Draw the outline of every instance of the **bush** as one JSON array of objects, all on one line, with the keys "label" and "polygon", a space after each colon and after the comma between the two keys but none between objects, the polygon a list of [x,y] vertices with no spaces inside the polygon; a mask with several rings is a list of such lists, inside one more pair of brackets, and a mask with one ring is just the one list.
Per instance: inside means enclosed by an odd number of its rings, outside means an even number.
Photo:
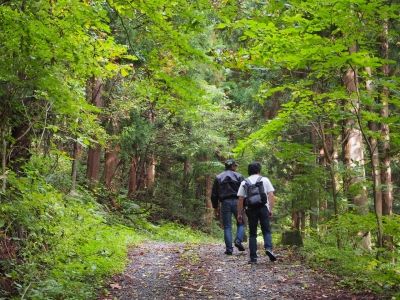
[{"label": "bush", "polygon": [[[89,299],[95,296],[96,288],[100,287],[103,278],[123,269],[126,261],[126,249],[128,244],[134,242],[134,232],[129,228],[119,225],[110,226],[107,221],[108,216],[100,206],[91,199],[79,198],[65,198],[43,182],[32,184],[26,179],[20,179],[10,178],[10,188],[8,193],[3,196],[3,201],[0,211],[0,219],[4,225],[4,238],[13,243],[16,248],[16,255],[7,260],[2,260],[1,269],[2,275],[11,279],[13,285],[20,295],[24,295],[25,299]],[[12,288],[7,291],[3,289],[3,293],[12,296]]]}]

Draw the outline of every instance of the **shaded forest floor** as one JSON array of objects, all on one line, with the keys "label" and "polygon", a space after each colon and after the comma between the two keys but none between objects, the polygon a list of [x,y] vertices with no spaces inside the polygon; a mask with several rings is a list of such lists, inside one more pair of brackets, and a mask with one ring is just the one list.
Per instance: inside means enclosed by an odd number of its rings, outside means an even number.
[{"label": "shaded forest floor", "polygon": [[276,249],[277,261],[272,263],[263,252],[259,253],[258,264],[250,266],[247,262],[249,258],[247,244],[245,252],[238,252],[236,247],[232,256],[227,256],[223,253],[225,249],[223,244],[197,244],[150,242],[141,245],[132,247],[128,255],[130,262],[124,274],[117,275],[110,279],[109,287],[98,300],[159,299],[167,300],[178,299],[300,299],[349,299],[353,300],[366,299],[391,299],[381,295],[375,295],[368,291],[356,293],[340,286],[340,279],[323,271],[313,270],[303,265],[300,258],[293,249]]}]

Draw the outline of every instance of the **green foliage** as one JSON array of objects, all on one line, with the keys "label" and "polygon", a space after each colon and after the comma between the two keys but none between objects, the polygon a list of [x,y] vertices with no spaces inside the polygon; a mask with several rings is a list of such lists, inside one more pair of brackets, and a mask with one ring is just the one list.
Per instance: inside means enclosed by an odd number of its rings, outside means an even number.
[{"label": "green foliage", "polygon": [[[362,107],[360,124],[365,130],[366,138],[382,138],[381,132],[367,129],[368,121],[389,124],[393,159],[400,144],[398,122],[398,77],[382,77],[381,66],[397,62],[381,55],[376,44],[382,36],[382,24],[389,18],[398,19],[399,4],[382,1],[325,1],[323,5],[314,1],[275,2],[249,1],[217,1],[211,6],[209,1],[131,1],[121,0],[99,1],[17,1],[0,2],[0,102],[4,104],[0,110],[0,131],[6,135],[0,144],[8,149],[2,158],[18,151],[14,129],[25,131],[26,143],[22,148],[33,149],[19,174],[8,173],[6,191],[0,195],[0,228],[4,228],[4,236],[18,248],[18,255],[2,263],[1,271],[12,280],[20,295],[32,299],[90,299],[105,277],[124,268],[126,245],[145,239],[187,242],[206,241],[222,234],[214,221],[208,229],[209,236],[181,225],[204,229],[206,181],[224,168],[218,160],[236,155],[242,175],[246,175],[246,164],[255,159],[263,164],[263,175],[270,178],[277,191],[274,221],[282,228],[291,226],[291,212],[300,211],[319,215],[329,229],[316,246],[312,240],[312,260],[321,263],[332,261],[347,273],[368,271],[362,283],[381,272],[376,288],[394,287],[398,282],[398,271],[388,260],[398,257],[398,216],[383,218],[383,233],[393,235],[393,253],[387,252],[378,260],[357,248],[359,230],[370,230],[375,237],[376,220],[370,215],[361,218],[347,213],[351,207],[347,198],[351,192],[357,193],[360,186],[353,185],[346,195],[338,190],[341,215],[332,220],[332,196],[328,170],[316,163],[319,149],[313,149],[310,133],[332,134],[334,144],[341,133],[340,122],[346,118],[357,121],[353,108],[342,103],[350,97],[341,79],[349,67],[359,71],[360,92],[357,99]],[[85,151],[92,142],[110,148],[120,145],[117,192],[101,185],[90,191],[85,189]],[[154,185],[126,196],[127,169],[135,154],[145,170],[150,155],[156,159],[156,180]],[[71,184],[70,176],[72,145],[75,141],[85,148],[79,160],[77,196],[64,196]],[[85,87],[92,76],[102,79],[104,86],[102,109],[93,107]],[[338,181],[364,170],[349,170],[339,161],[333,168]],[[379,116],[382,100],[387,100],[393,108],[389,117]],[[343,256],[335,250],[337,235],[343,238]],[[390,30],[390,43],[398,42],[398,30]],[[387,87],[392,96],[388,99],[382,96],[382,87]],[[360,266],[346,264],[353,254]],[[364,85],[370,79],[374,88],[372,94]],[[357,52],[347,51],[355,43],[358,47]]]},{"label": "green foliage", "polygon": [[68,196],[63,196],[49,186],[33,171],[28,174],[32,180],[22,180],[10,175],[9,182],[11,187],[6,195],[2,195],[0,213],[1,224],[4,229],[5,237],[17,248],[18,256],[11,259],[2,261],[2,271],[5,276],[9,277],[20,294],[25,294],[25,299],[90,299],[95,297],[97,289],[101,287],[105,278],[115,273],[122,271],[127,262],[126,253],[128,245],[147,239],[170,241],[208,241],[213,240],[210,236],[177,224],[165,223],[153,225],[142,219],[138,206],[131,208],[131,221],[137,225],[128,227],[122,224],[115,215],[107,213],[105,208],[88,195],[72,197]]},{"label": "green foliage", "polygon": [[143,117],[135,111],[132,111],[130,114],[129,119],[122,120],[122,124],[123,128],[120,137],[121,150],[122,150],[120,154],[122,158],[129,160],[133,155],[139,155],[145,153],[149,143],[152,139],[152,126],[149,120]]},{"label": "green foliage", "polygon": [[28,181],[17,180],[10,178],[13,193],[6,195],[17,199],[4,201],[1,207],[0,218],[4,220],[5,233],[17,247],[19,256],[7,261],[3,261],[3,272],[13,280],[15,288],[28,299],[57,299],[65,297],[69,299],[89,299],[95,295],[95,291],[100,285],[103,278],[123,269],[126,259],[126,248],[128,244],[134,242],[135,238],[131,229],[118,225],[108,226],[107,222],[108,216],[98,204],[89,198],[64,198],[43,182],[39,185],[40,180],[36,177],[36,183],[32,184]]},{"label": "green foliage", "polygon": [[[399,236],[398,232],[394,234],[395,245],[392,255],[387,256],[377,255],[382,249],[367,250],[361,246],[361,236],[357,235],[357,230],[363,231],[366,227],[371,229],[371,234],[373,245],[376,239],[375,221],[373,215],[365,216],[359,216],[351,214],[346,214],[336,223],[330,222],[329,229],[319,233],[315,232],[305,239],[304,247],[301,251],[307,258],[308,262],[317,269],[323,268],[336,275],[341,276],[340,284],[344,286],[349,287],[357,291],[370,290],[376,293],[381,293],[389,295],[400,295],[399,285],[400,283],[400,270],[398,264],[393,264],[392,260],[398,258],[400,253],[399,248]],[[336,245],[337,234],[341,235],[343,244],[343,248],[339,250]],[[393,221],[392,226],[398,226],[398,217],[397,220]]]}]

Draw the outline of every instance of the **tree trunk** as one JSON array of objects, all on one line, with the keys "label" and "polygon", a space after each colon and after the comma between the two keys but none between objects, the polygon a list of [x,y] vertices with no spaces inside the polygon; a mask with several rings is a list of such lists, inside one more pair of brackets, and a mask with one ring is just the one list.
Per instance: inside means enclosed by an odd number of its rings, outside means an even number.
[{"label": "tree trunk", "polygon": [[147,175],[147,187],[149,188],[153,186],[155,181],[155,155],[153,154],[151,154],[149,160],[148,158]]},{"label": "tree trunk", "polygon": [[134,155],[131,160],[129,174],[128,191],[128,195],[132,195],[137,189],[137,171],[138,159],[136,155]]},{"label": "tree trunk", "polygon": [[77,137],[75,137],[74,145],[73,150],[73,157],[71,175],[71,186],[69,194],[72,196],[76,195],[76,188],[77,170],[77,166],[78,148],[78,143],[76,140]]},{"label": "tree trunk", "polygon": [[138,191],[142,191],[145,189],[146,185],[147,171],[145,167],[145,160],[143,157],[145,157],[145,153],[142,158],[138,158],[139,160],[137,165],[138,167],[136,171],[137,173],[137,189]]},{"label": "tree trunk", "polygon": [[87,162],[87,170],[86,177],[90,182],[90,187],[92,188],[96,186],[99,181],[100,177],[100,170],[101,164],[100,166],[101,156],[101,147],[97,145],[97,146],[90,147]]},{"label": "tree trunk", "polygon": [[118,145],[113,148],[112,149],[110,145],[106,150],[105,155],[104,176],[103,174],[104,179],[104,183],[106,187],[110,190],[112,190],[116,191],[117,186],[112,186],[113,179],[119,163],[119,159],[117,155],[120,149]]},{"label": "tree trunk", "polygon": [[[316,190],[313,190],[311,197],[310,210],[311,212],[309,216],[310,218],[310,227],[315,229],[317,228],[318,220],[318,213],[319,209],[318,200],[318,195]],[[318,157],[317,153],[316,136],[316,131],[314,127],[312,127],[310,136],[311,142],[313,146],[313,153],[315,157],[315,164],[317,164]]]},{"label": "tree trunk", "polygon": [[[101,163],[100,165],[101,155],[101,147],[95,144],[89,148],[88,158],[87,163],[87,170],[86,177],[90,182],[90,186],[93,187],[96,185],[100,178],[100,169]],[[92,77],[87,83],[86,95],[88,100],[96,107],[101,108],[102,106],[102,87],[101,80],[98,78]],[[100,115],[98,119],[101,119]]]},{"label": "tree trunk", "polygon": [[0,130],[1,134],[1,146],[2,144],[1,151],[1,165],[2,165],[1,169],[2,173],[1,171],[2,186],[1,191],[4,193],[6,189],[6,165],[7,143],[5,137],[5,125],[2,121]]},{"label": "tree trunk", "polygon": [[[295,230],[300,230],[300,223],[299,212],[294,210],[293,212],[292,210],[292,224],[291,228],[292,230],[297,229]],[[294,203],[294,200],[291,202]]]},{"label": "tree trunk", "polygon": [[14,173],[21,173],[21,167],[27,162],[28,162],[31,156],[29,150],[31,147],[31,140],[29,136],[29,133],[31,129],[30,125],[25,124],[21,124],[21,125],[14,127],[11,132],[14,143],[15,144],[11,145],[12,151],[10,151],[9,157]]},{"label": "tree trunk", "polygon": [[[151,149],[147,157],[148,157],[146,161],[147,165],[146,183],[146,187],[152,189],[155,179],[155,158],[154,151],[155,150]],[[154,103],[151,102],[149,105],[148,114],[148,118],[150,122],[150,124],[154,124],[155,119],[155,115],[153,112],[154,107]]]},{"label": "tree trunk", "polygon": [[[331,134],[325,134],[325,125],[323,124],[321,119],[319,119],[318,123],[321,139],[323,145],[322,149],[325,157],[329,172],[331,180],[332,190],[332,195],[334,208],[335,218],[338,219],[339,217],[339,209],[338,198],[339,184],[337,168],[336,153],[333,146],[333,140]],[[337,235],[337,245],[338,249],[342,249],[342,244],[340,235]]]},{"label": "tree trunk", "polygon": [[206,177],[205,188],[205,195],[204,199],[206,210],[204,217],[205,221],[207,227],[211,229],[212,220],[213,216],[213,209],[211,199],[212,189],[213,181],[211,175],[207,175]]},{"label": "tree trunk", "polygon": [[[344,188],[346,193],[347,192],[351,191],[351,188],[365,181],[363,146],[363,139],[357,123],[354,119],[346,119],[343,123],[343,162],[348,168],[350,172],[350,175],[345,182]],[[359,97],[354,95],[359,95],[357,75],[357,70],[349,68],[346,74],[343,78],[343,82],[348,92],[350,99],[344,103],[344,108],[348,107],[349,109],[356,119],[359,119],[360,109]],[[365,186],[362,184],[360,188],[356,188],[351,194],[350,197],[355,205],[359,208],[361,214],[366,214],[368,211],[368,200]],[[352,46],[349,50],[350,54],[356,52],[356,46]]]},{"label": "tree trunk", "polygon": [[301,211],[301,235],[304,237],[306,229],[306,212],[304,208]]},{"label": "tree trunk", "polygon": [[190,176],[191,166],[189,161],[188,158],[185,158],[183,165],[183,170],[182,189],[182,198],[185,199],[189,194],[189,188]]},{"label": "tree trunk", "polygon": [[[381,180],[381,171],[379,167],[380,163],[379,151],[378,147],[378,143],[377,139],[373,137],[369,137],[369,150],[371,158],[372,169],[372,173],[374,196],[374,205],[376,213],[380,216],[382,215],[382,201]],[[371,98],[373,97],[373,89],[371,80],[367,80],[366,84],[366,88]],[[376,133],[377,129],[376,122],[370,121],[369,120],[368,125],[369,130]],[[366,68],[366,72],[371,76],[372,75],[371,68]],[[371,105],[368,109],[372,113],[375,111]]]},{"label": "tree trunk", "polygon": [[[392,182],[391,165],[390,147],[389,124],[381,123],[380,131],[383,137],[380,141],[381,145],[382,160],[381,183],[384,187],[382,193],[382,215],[387,216],[391,216],[392,214],[393,197],[392,192]],[[387,118],[389,113],[389,105],[387,100],[389,96],[389,91],[387,87],[384,87],[382,92],[381,99],[381,103],[383,107],[381,108],[380,113],[381,117]],[[381,45],[384,59],[388,59],[389,45],[387,37],[388,35],[388,23],[387,20],[384,24],[384,30],[383,39]],[[386,237],[382,237],[382,243],[381,247],[385,246],[385,247],[391,251],[393,250],[393,237],[389,236],[384,236]],[[381,69],[384,76],[389,76],[389,67],[387,63]],[[387,245],[383,245],[384,242]]]},{"label": "tree trunk", "polygon": [[[381,124],[381,134],[385,137],[380,141],[382,144],[381,153],[382,151],[382,178],[381,182],[385,187],[382,194],[382,215],[392,215],[392,207],[393,201],[392,190],[391,169],[390,164],[391,160],[390,153],[390,147],[389,124]],[[381,103],[383,107],[381,108],[380,115],[385,118],[387,118],[389,114],[389,106],[387,100],[389,96],[389,92],[387,87],[384,87],[382,92]],[[382,47],[384,54],[384,58],[388,59],[389,44],[387,39],[388,31],[388,25],[385,21],[384,33],[385,37],[382,43]],[[386,65],[382,66],[382,71],[385,76],[389,76],[389,67],[386,63]]]}]

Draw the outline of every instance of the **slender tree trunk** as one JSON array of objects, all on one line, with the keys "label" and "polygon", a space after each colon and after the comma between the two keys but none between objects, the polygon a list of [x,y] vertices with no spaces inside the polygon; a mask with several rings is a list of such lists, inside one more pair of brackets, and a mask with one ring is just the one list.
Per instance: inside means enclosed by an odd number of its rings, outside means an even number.
[{"label": "slender tree trunk", "polygon": [[[327,210],[328,208],[328,202],[326,198],[325,197],[320,199],[319,198],[318,209],[319,209],[318,214],[318,221],[319,223],[323,223],[324,219],[323,212]],[[327,161],[324,148],[322,145],[319,149],[319,157],[318,162],[321,166],[325,166],[325,167],[328,171],[329,169],[327,166]],[[324,185],[329,186],[329,181],[328,181],[324,183],[326,184]],[[326,227],[327,226],[323,226],[324,230]]]},{"label": "slender tree trunk", "polygon": [[[90,182],[90,186],[93,187],[97,184],[100,178],[100,171],[101,163],[100,165],[101,155],[101,148],[97,143],[89,148],[88,158],[87,163],[87,172],[86,177]],[[90,100],[93,105],[99,108],[103,107],[102,106],[102,88],[101,79],[92,77],[87,83],[87,96]]]},{"label": "slender tree trunk", "polygon": [[[147,188],[148,188],[152,189],[155,179],[155,158],[154,151],[155,150],[151,149],[148,156],[147,163],[147,173],[146,184]],[[150,124],[154,124],[155,119],[155,115],[153,111],[154,107],[154,103],[150,103],[149,106],[148,113],[148,117]]]},{"label": "slender tree trunk", "polygon": [[[381,140],[382,146],[382,152],[383,156],[382,161],[383,166],[382,175],[382,183],[386,186],[383,193],[382,211],[383,215],[392,215],[392,207],[393,201],[392,190],[391,169],[390,164],[391,160],[390,151],[390,146],[389,125],[382,123],[380,128],[381,134],[385,137]],[[387,87],[384,87],[382,94],[381,100],[382,108],[380,114],[382,117],[387,118],[389,114],[389,108],[387,100],[389,96],[389,92]],[[384,57],[388,59],[389,44],[387,39],[388,33],[388,25],[385,21],[384,34],[385,32],[385,37],[382,43],[382,48],[384,53]],[[385,76],[389,76],[389,67],[386,63],[386,65],[382,66],[382,71]]]},{"label": "slender tree trunk", "polygon": [[211,175],[208,174],[206,177],[205,188],[205,195],[204,199],[206,210],[204,217],[205,221],[207,227],[211,229],[212,220],[213,216],[213,209],[211,199],[212,187],[213,181]]},{"label": "slender tree trunk", "polygon": [[1,146],[2,144],[1,151],[1,155],[2,169],[1,167],[2,173],[1,177],[2,181],[2,186],[1,191],[4,193],[6,189],[6,162],[7,146],[7,142],[5,138],[5,125],[2,121],[0,130],[1,134]]},{"label": "slender tree trunk", "polygon": [[181,184],[182,188],[181,193],[182,205],[185,210],[190,210],[192,209],[188,202],[185,200],[190,197],[189,188],[189,182],[191,165],[187,157],[185,157],[183,161],[183,171],[181,180]]},{"label": "slender tree trunk", "polygon": [[305,236],[306,226],[306,211],[304,207],[301,211],[301,233],[303,237]]},{"label": "slender tree trunk", "polygon": [[[310,210],[311,212],[309,216],[310,218],[310,227],[315,229],[316,227],[317,229],[318,219],[318,213],[319,209],[318,200],[318,195],[317,190],[313,190],[311,197]],[[318,157],[317,153],[316,136],[316,131],[314,127],[312,127],[310,136],[312,145],[313,145],[313,153],[315,157],[315,164],[317,164]],[[315,165],[315,168],[317,168],[317,165]]]},{"label": "slender tree trunk", "polygon": [[21,173],[21,168],[25,163],[29,161],[31,154],[29,150],[31,147],[31,139],[29,135],[31,130],[31,126],[24,124],[22,124],[13,128],[12,128],[11,132],[13,140],[15,141],[13,145],[11,145],[12,150],[9,155],[10,160],[14,173]]},{"label": "slender tree trunk", "polygon": [[[337,164],[335,156],[336,151],[333,148],[333,144],[332,135],[325,134],[325,126],[320,119],[318,124],[321,140],[323,145],[322,148],[326,161],[328,167],[331,180],[332,190],[332,195],[334,208],[335,218],[338,219],[339,217],[339,207],[338,200],[339,184],[337,168]],[[337,235],[337,245],[338,249],[342,249],[342,243],[340,235]]]},{"label": "slender tree trunk", "polygon": [[183,164],[183,170],[182,189],[182,198],[185,199],[188,195],[190,175],[191,167],[190,163],[187,157],[184,161]]},{"label": "slender tree trunk", "polygon": [[[390,146],[389,125],[385,123],[381,123],[380,131],[383,137],[380,141],[381,145],[382,161],[381,182],[384,187],[382,193],[382,215],[387,216],[391,216],[392,214],[393,197],[392,192],[392,181],[391,166]],[[381,107],[380,114],[382,118],[387,118],[389,114],[389,105],[387,100],[389,96],[389,91],[387,87],[384,87],[382,92],[381,99],[382,109]],[[383,39],[381,45],[384,59],[388,59],[389,47],[388,38],[388,22],[385,20],[383,33]],[[393,250],[393,237],[389,236],[384,236],[382,242],[386,244],[385,246],[391,251]],[[387,64],[382,66],[382,72],[385,76],[389,76],[389,65]],[[380,245],[383,247],[385,245]]]},{"label": "slender tree trunk", "polygon": [[149,160],[148,158],[147,174],[147,186],[148,188],[153,186],[155,181],[155,156],[153,153],[150,156]]},{"label": "slender tree trunk", "polygon": [[144,154],[143,157],[139,158],[138,164],[137,175],[137,189],[138,191],[142,191],[144,190],[146,186],[147,172],[145,164],[145,159],[144,158],[146,154]]},{"label": "slender tree trunk", "polygon": [[203,177],[199,177],[197,180],[197,184],[195,196],[197,198],[195,199],[202,200],[204,185],[204,179]]},{"label": "slender tree trunk", "polygon": [[76,195],[76,188],[77,170],[77,165],[78,159],[77,161],[78,153],[78,143],[75,139],[73,150],[73,157],[71,175],[71,186],[69,194],[73,196]]},{"label": "slender tree trunk", "polygon": [[137,171],[138,159],[136,155],[134,155],[131,160],[129,174],[128,194],[128,195],[132,195],[137,189]]},{"label": "slender tree trunk", "polygon": [[[378,142],[374,137],[367,137],[366,133],[362,127],[361,119],[358,119],[358,123],[361,129],[366,144],[368,148],[372,169],[372,175],[373,185],[372,185],[374,204],[374,209],[377,222],[378,230],[377,234],[378,244],[379,247],[382,247],[382,239],[383,235],[381,218],[382,212],[382,203],[381,180],[381,172],[379,167],[380,161],[379,157]],[[361,232],[362,238],[362,246],[364,249],[371,250],[371,236],[369,232]],[[366,88],[371,98],[373,97],[373,89],[370,80],[366,80]],[[375,122],[369,121],[368,124],[368,129],[373,132],[377,131]],[[366,71],[371,77],[372,73],[370,68],[366,68]],[[374,112],[373,107],[368,107],[368,111]]]},{"label": "slender tree trunk", "polygon": [[[373,137],[369,137],[369,150],[371,158],[372,172],[373,185],[374,193],[374,204],[375,210],[378,215],[382,215],[382,200],[381,179],[381,171],[379,167],[380,163],[379,151],[378,147],[378,143],[377,139]],[[373,97],[373,89],[371,80],[367,80],[366,84],[366,88],[371,98]],[[373,132],[377,132],[376,122],[370,121],[369,120],[368,125],[369,130]],[[366,68],[366,72],[371,76],[372,75],[371,68]],[[369,106],[368,110],[373,113],[374,111],[373,107]]]},{"label": "slender tree trunk", "polygon": [[[299,212],[297,210],[293,210],[292,213],[292,224],[291,229],[300,230],[300,221]],[[292,200],[292,204],[296,201]]]}]

